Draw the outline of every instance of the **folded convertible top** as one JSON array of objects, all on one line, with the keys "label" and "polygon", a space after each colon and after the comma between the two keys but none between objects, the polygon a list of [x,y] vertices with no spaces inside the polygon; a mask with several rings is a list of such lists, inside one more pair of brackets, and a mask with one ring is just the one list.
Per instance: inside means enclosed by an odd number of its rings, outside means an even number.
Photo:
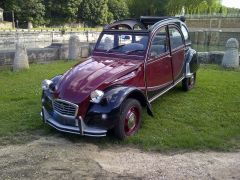
[{"label": "folded convertible top", "polygon": [[147,30],[152,26],[158,22],[160,21],[169,19],[174,20],[174,19],[178,20],[177,24],[178,22],[179,24],[179,20],[185,23],[185,17],[182,16],[178,17],[164,16],[160,17],[150,16],[142,16],[138,19],[127,19],[116,21],[111,24],[105,26],[104,29],[107,30],[119,30],[123,29],[134,30]]}]

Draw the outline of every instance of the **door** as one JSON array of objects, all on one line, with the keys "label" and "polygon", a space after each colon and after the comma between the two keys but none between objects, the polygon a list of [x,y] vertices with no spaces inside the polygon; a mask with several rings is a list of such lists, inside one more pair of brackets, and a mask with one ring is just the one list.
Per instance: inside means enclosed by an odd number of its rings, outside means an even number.
[{"label": "door", "polygon": [[172,25],[170,25],[169,28],[169,35],[171,47],[172,64],[173,68],[173,76],[175,82],[181,78],[182,78],[184,71],[185,53],[185,46],[183,38],[179,30],[176,26]]},{"label": "door", "polygon": [[170,53],[168,36],[167,35],[167,28],[165,27],[161,27],[155,34],[153,38],[151,43],[147,62],[146,63],[146,78],[147,92],[149,100],[150,100],[156,96],[173,83],[172,72],[172,66]]}]

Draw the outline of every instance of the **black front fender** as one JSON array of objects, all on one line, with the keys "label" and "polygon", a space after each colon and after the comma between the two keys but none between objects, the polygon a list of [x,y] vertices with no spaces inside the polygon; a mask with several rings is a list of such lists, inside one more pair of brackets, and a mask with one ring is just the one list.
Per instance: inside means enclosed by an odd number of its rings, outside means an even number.
[{"label": "black front fender", "polygon": [[63,75],[59,74],[61,75],[58,75],[52,78],[51,81],[52,81],[54,85],[56,85]]},{"label": "black front fender", "polygon": [[119,86],[115,87],[107,88],[104,93],[105,93],[103,98],[101,102],[99,104],[91,103],[91,104],[87,113],[86,117],[87,123],[89,123],[95,126],[106,127],[108,127],[108,129],[112,128],[115,124],[119,117],[121,109],[122,106],[121,106],[125,99],[130,98],[134,98],[138,100],[141,104],[143,107],[147,107],[148,113],[152,116],[151,106],[148,102],[147,99],[143,93],[138,89],[134,87],[124,86]]}]

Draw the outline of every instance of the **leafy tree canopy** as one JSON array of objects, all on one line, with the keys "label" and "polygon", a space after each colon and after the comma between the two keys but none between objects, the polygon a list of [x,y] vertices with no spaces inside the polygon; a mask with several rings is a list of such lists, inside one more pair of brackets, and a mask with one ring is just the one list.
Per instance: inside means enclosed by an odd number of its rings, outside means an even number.
[{"label": "leafy tree canopy", "polygon": [[80,6],[79,11],[79,16],[82,21],[91,26],[100,25],[106,24],[108,21],[108,4],[107,6],[108,0],[83,0]]},{"label": "leafy tree canopy", "polygon": [[167,9],[169,14],[173,15],[181,13],[181,12],[184,6],[185,11],[187,14],[200,13],[205,13],[218,12],[221,6],[220,0],[177,0],[179,1],[174,0],[170,0],[168,3]]},{"label": "leafy tree canopy", "polygon": [[15,12],[15,18],[21,22],[26,22],[30,21],[34,23],[35,25],[39,25],[44,23],[45,7],[42,0],[9,0],[5,1],[5,6],[7,10],[11,10]]},{"label": "leafy tree canopy", "polygon": [[156,16],[166,15],[167,13],[166,4],[167,6],[168,0],[134,0],[130,0],[128,1],[127,1],[129,8],[130,13],[132,17],[138,17],[143,15]]},{"label": "leafy tree canopy", "polygon": [[59,24],[75,22],[77,18],[77,14],[79,6],[80,6],[81,0],[45,0],[46,10],[46,14],[45,19],[47,19],[49,24]]},{"label": "leafy tree canopy", "polygon": [[129,11],[127,3],[126,4],[125,0],[108,0],[108,7],[110,13],[112,13],[108,16],[112,16],[108,18],[110,19],[113,18],[114,20],[118,20],[123,19],[127,17],[128,17],[129,13]]},{"label": "leafy tree canopy", "polygon": [[0,0],[0,7],[6,11],[5,16],[8,21],[11,21],[11,11],[14,11],[15,15],[15,20],[17,19],[20,25],[29,21],[33,22],[34,26],[41,25],[63,25],[66,23],[82,22],[90,26],[102,25],[117,20],[127,18],[138,18],[145,15],[154,16],[160,16],[181,14],[184,8],[186,14],[206,14],[221,13],[225,14],[230,13],[240,14],[240,10],[238,9],[223,7],[221,4],[221,0]]}]

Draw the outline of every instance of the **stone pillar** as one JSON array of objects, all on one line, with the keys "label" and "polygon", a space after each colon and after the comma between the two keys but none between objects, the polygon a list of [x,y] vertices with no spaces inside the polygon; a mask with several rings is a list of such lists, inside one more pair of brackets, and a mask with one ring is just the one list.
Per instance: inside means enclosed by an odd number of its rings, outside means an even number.
[{"label": "stone pillar", "polygon": [[25,45],[21,42],[17,42],[16,47],[15,55],[13,65],[13,71],[15,71],[23,69],[29,69],[29,64],[28,57]]},{"label": "stone pillar", "polygon": [[3,20],[3,9],[0,8],[0,22],[4,21]]},{"label": "stone pillar", "polygon": [[31,21],[28,21],[28,28],[29,30],[33,28],[33,25]]},{"label": "stone pillar", "polygon": [[89,57],[89,45],[84,45],[86,46],[81,46],[81,56],[82,58],[86,58]]},{"label": "stone pillar", "polygon": [[198,31],[197,44],[205,45],[203,44],[205,44],[206,32],[204,31]]},{"label": "stone pillar", "polygon": [[68,58],[69,50],[69,45],[67,44],[62,44],[59,49],[59,55],[60,59],[65,60],[69,59]]},{"label": "stone pillar", "polygon": [[95,47],[96,43],[89,43],[89,51],[90,55],[91,55]]},{"label": "stone pillar", "polygon": [[69,50],[68,59],[75,60],[80,59],[80,41],[78,36],[74,35],[70,37],[69,42]]},{"label": "stone pillar", "polygon": [[239,66],[239,54],[238,50],[239,48],[239,44],[238,40],[234,38],[231,38],[227,41],[226,46],[226,51],[223,58],[222,65],[223,67],[228,68],[238,68]]}]

